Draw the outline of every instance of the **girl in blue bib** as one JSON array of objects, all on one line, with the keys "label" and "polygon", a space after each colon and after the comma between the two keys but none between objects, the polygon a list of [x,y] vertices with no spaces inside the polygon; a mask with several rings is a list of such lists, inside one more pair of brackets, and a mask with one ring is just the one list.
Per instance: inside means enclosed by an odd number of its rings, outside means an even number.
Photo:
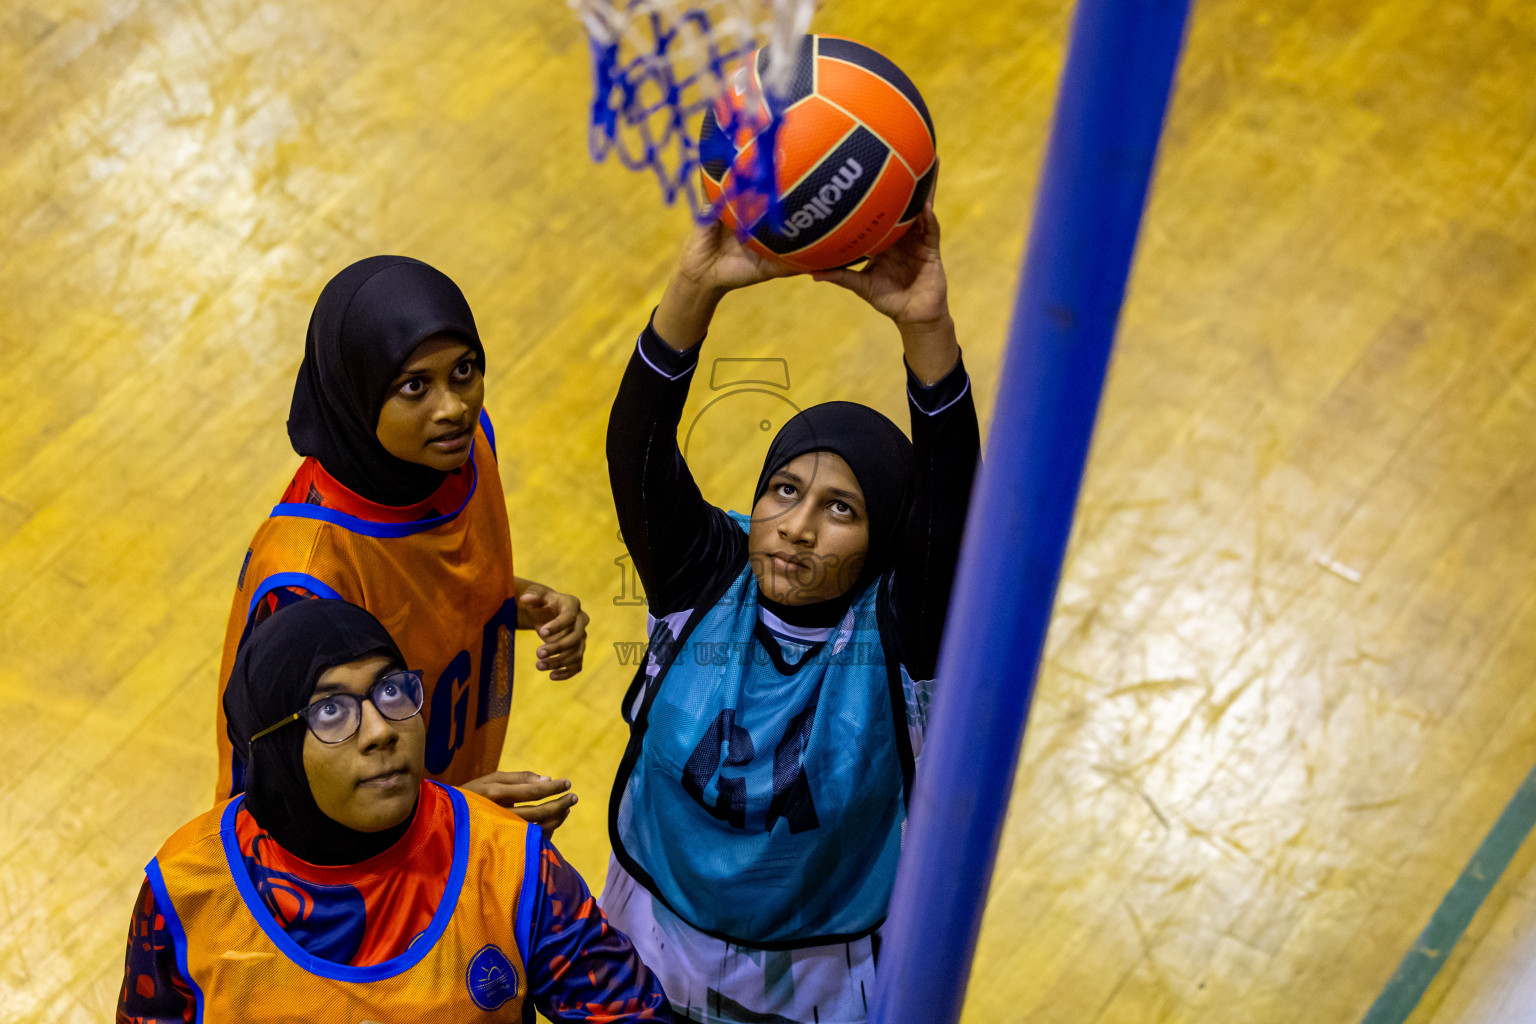
[{"label": "girl in blue bib", "polygon": [[863,1022],[895,869],[979,445],[976,414],[948,306],[932,199],[908,235],[860,271],[836,270],[814,276],[853,291],[895,322],[904,347],[912,440],[878,411],[843,401],[814,406],[792,418],[774,439],[758,480],[750,514],[729,513],[705,502],[679,450],[676,433],[704,336],[719,300],[731,290],[795,272],[752,254],[718,223],[695,231],[627,369],[612,410],[607,443],[611,482],[623,535],[648,598],[648,655],[623,704],[632,735],[609,802],[613,857],[602,903],[661,979],[677,1015],[701,1021]]}]

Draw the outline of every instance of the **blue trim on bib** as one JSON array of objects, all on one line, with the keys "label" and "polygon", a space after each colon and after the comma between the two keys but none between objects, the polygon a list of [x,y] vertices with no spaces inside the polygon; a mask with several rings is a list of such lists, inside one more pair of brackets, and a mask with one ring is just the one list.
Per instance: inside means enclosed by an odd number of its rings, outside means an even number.
[{"label": "blue trim on bib", "polygon": [[285,572],[274,574],[264,579],[258,586],[249,604],[247,612],[247,630],[249,630],[249,621],[260,601],[274,590],[285,587],[301,587],[323,598],[341,600],[341,595],[327,584],[312,575],[300,572]]},{"label": "blue trim on bib", "polygon": [[534,904],[538,898],[542,847],[542,828],[538,826],[529,826],[526,833],[524,874],[514,928],[514,937],[525,966],[531,950],[531,933]]},{"label": "blue trim on bib", "polygon": [[280,503],[273,508],[270,518],[287,517],[321,520],[360,535],[381,538],[401,538],[430,530],[450,522],[460,514],[473,498],[478,484],[478,472],[472,447],[469,463],[472,473],[471,489],[459,507],[450,513],[413,523],[382,523],[360,518],[327,507],[305,503]]},{"label": "blue trim on bib", "polygon": [[498,455],[495,433],[491,420],[487,411],[482,407],[479,419],[480,425],[486,436],[490,446],[493,457]]},{"label": "blue trim on bib", "polygon": [[236,811],[244,798],[243,794],[228,805],[221,819],[221,836],[229,871],[248,910],[266,935],[290,961],[302,969],[321,977],[344,982],[363,983],[391,978],[413,967],[423,959],[445,932],[456,909],[466,875],[470,844],[469,812],[465,799],[458,790],[427,780],[429,784],[443,788],[449,795],[453,808],[454,850],[451,870],[443,896],[428,928],[400,955],[375,965],[359,966],[337,964],[316,957],[304,950],[282,929],[262,902],[245,868],[235,828]]},{"label": "blue trim on bib", "polygon": [[187,959],[188,943],[184,927],[170,898],[157,858],[153,858],[146,867],[146,877],[152,889],[159,913],[165,920],[175,941],[177,965],[183,978],[192,990],[196,1000],[196,1021],[200,1023],[203,1019],[205,1000],[201,989],[190,971]]}]

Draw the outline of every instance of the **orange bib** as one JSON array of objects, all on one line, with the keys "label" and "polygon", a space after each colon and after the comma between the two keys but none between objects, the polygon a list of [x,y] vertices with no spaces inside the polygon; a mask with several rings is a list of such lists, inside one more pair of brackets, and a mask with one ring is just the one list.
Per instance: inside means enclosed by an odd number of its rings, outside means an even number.
[{"label": "orange bib", "polygon": [[257,531],[243,567],[228,621],[221,662],[216,726],[219,766],[216,801],[243,791],[243,771],[227,736],[221,696],[258,603],[275,589],[296,586],[321,597],[342,599],[369,610],[389,631],[412,669],[421,671],[425,682],[426,766],[431,778],[456,786],[498,769],[512,695],[511,667],[517,612],[511,541],[489,420],[483,413],[468,465],[473,475],[468,497],[455,512],[415,523],[382,523],[351,516],[332,508],[302,503],[280,503]]},{"label": "orange bib", "polygon": [[482,798],[449,788],[453,809],[454,853],[446,890],[428,928],[400,956],[363,968],[329,962],[308,954],[281,928],[261,901],[243,863],[234,827],[239,797],[204,813],[177,831],[145,869],[158,907],[174,937],[179,971],[195,992],[199,1022],[247,1021],[352,1024],[397,1024],[520,1021],[528,985],[525,965],[539,870],[540,831]]}]

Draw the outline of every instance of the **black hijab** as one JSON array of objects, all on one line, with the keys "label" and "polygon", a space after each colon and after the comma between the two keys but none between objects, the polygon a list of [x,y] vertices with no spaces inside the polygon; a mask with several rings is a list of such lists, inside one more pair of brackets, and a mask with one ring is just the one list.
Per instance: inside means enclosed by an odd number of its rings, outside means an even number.
[{"label": "black hijab", "polygon": [[304,357],[296,380],[288,424],[290,440],[298,454],[315,457],[329,474],[358,495],[382,505],[405,506],[424,500],[440,485],[447,474],[391,456],[376,437],[378,419],[390,384],[413,350],[428,337],[446,332],[462,339],[475,350],[480,368],[484,373],[484,354],[471,311],[461,291],[447,276],[421,261],[382,254],[359,261],[341,271],[323,288],[310,319]]},{"label": "black hijab", "polygon": [[909,509],[913,474],[911,442],[891,420],[868,406],[847,402],[830,402],[806,408],[788,421],[773,439],[753,496],[753,508],[767,490],[772,474],[797,457],[812,452],[832,452],[847,461],[863,492],[869,524],[869,548],[860,575],[848,592],[840,597],[810,605],[784,606],[760,594],[759,602],[789,623],[805,626],[834,625],[865,586],[887,571],[894,563]]},{"label": "black hijab", "polygon": [[355,864],[388,848],[408,830],[410,819],[387,831],[372,833],[358,832],[326,816],[315,803],[303,764],[303,747],[308,728],[302,721],[288,724],[253,744],[250,737],[306,706],[323,671],[371,655],[384,654],[405,668],[405,661],[385,628],[366,610],[340,600],[306,599],[280,609],[256,627],[240,649],[223,698],[228,734],[235,750],[245,758],[245,805],[259,825],[289,852],[313,865]]}]

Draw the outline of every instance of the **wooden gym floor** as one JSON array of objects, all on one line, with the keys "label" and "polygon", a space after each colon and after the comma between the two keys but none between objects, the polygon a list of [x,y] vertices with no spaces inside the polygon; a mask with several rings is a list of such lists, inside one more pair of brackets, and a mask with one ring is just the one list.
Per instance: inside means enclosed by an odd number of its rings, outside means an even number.
[{"label": "wooden gym floor", "polygon": [[[969,996],[967,1020],[1074,1024],[1354,1022],[1373,1002],[1536,758],[1536,63],[1536,7],[1519,0],[1204,0],[1197,6]],[[686,224],[647,178],[588,162],[586,45],[562,2],[7,0],[0,10],[0,572],[0,1019],[22,1022],[105,1020],[117,996],[129,905],[156,845],[208,801],[214,678],[223,621],[246,542],[294,469],[283,426],[310,305],[330,273],[372,252],[418,255],[460,281],[483,328],[519,572],[580,593],[593,615],[588,670],[564,685],[533,674],[525,644],[504,765],[572,776],[583,799],[557,841],[594,883],[604,874],[606,793],[625,737],[616,704],[629,675],[614,645],[643,639],[608,496],[601,443],[612,391]],[[939,200],[954,306],[984,419],[988,414],[1062,53],[1068,4],[830,0],[817,26],[875,44],[909,70],[933,109],[946,170]],[[782,358],[795,404],[850,397],[902,415],[900,356],[891,327],[835,288],[791,280],[727,300],[705,357]],[[1411,1019],[1418,1024],[1514,1022],[1536,1002],[1536,853],[1526,844]],[[740,506],[766,442],[753,396],[710,407],[694,459],[713,499]],[[727,392],[700,377],[694,410]]]}]

